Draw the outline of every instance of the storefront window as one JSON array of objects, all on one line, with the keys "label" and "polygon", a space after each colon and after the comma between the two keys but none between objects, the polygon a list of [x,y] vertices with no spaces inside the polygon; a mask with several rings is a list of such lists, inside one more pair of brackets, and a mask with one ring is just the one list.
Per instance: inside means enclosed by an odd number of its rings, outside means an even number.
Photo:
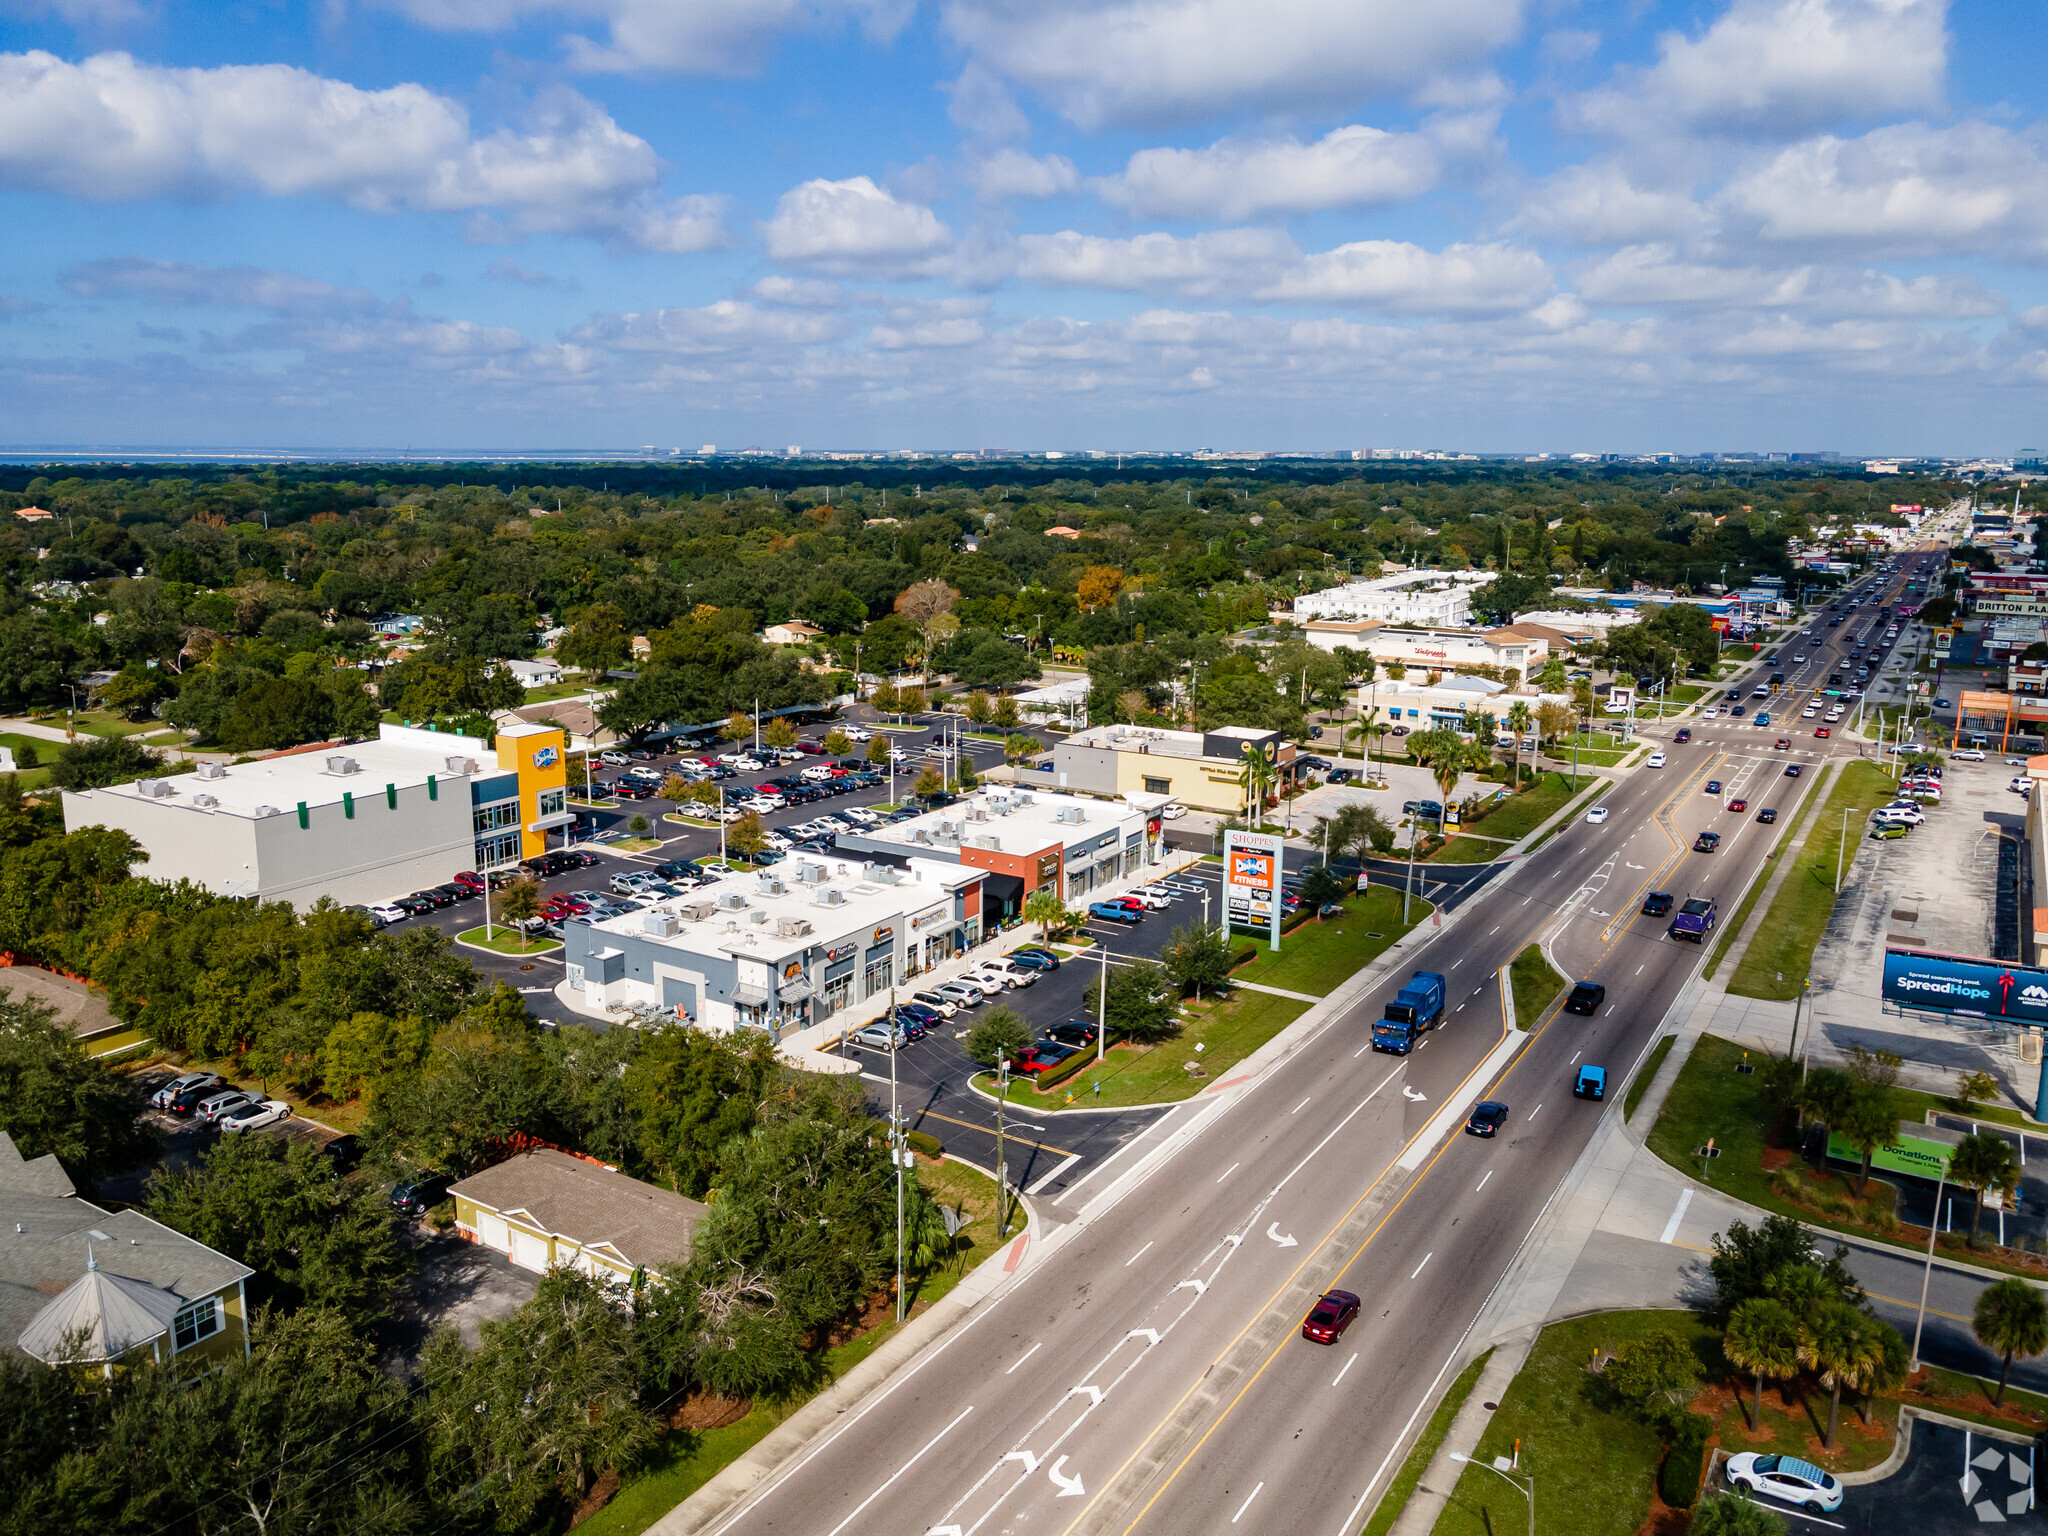
[{"label": "storefront window", "polygon": [[521,855],[521,835],[517,832],[478,839],[473,850],[478,870],[488,869],[517,861]]},{"label": "storefront window", "polygon": [[543,818],[564,813],[566,801],[566,789],[557,788],[541,791],[538,796],[538,806],[539,816]]},{"label": "storefront window", "polygon": [[1168,778],[1148,777],[1143,778],[1144,792],[1151,794],[1171,794],[1171,782]]},{"label": "storefront window", "polygon": [[518,805],[514,799],[477,806],[473,809],[473,831],[480,836],[489,832],[516,826],[519,821]]},{"label": "storefront window", "polygon": [[826,982],[823,993],[822,1011],[824,1015],[832,1014],[850,1005],[852,998],[853,977],[850,971],[844,975]]},{"label": "storefront window", "polygon": [[864,997],[872,997],[879,993],[887,991],[894,983],[893,955],[886,955],[869,963],[866,968]]}]

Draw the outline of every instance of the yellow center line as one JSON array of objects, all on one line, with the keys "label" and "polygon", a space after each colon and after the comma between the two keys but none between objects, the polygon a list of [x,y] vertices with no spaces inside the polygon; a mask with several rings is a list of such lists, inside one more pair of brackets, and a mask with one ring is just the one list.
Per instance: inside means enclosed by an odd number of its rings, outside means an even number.
[{"label": "yellow center line", "polygon": [[[935,1119],[993,1136],[993,1127],[957,1119],[931,1110],[914,1112],[913,1122],[924,1119]],[[1010,1133],[1006,1133],[1005,1140],[1047,1151],[1063,1156],[1074,1155],[1068,1150]]]}]

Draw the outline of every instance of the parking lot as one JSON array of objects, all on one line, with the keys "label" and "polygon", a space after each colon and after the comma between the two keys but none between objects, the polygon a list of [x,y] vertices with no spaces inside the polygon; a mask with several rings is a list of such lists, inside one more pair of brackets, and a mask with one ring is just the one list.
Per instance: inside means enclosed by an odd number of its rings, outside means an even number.
[{"label": "parking lot", "polygon": [[[1997,1435],[1921,1418],[1912,1424],[1907,1460],[1897,1471],[1879,1481],[1847,1485],[1840,1509],[1819,1515],[1766,1499],[1758,1501],[1782,1517],[1790,1531],[1808,1536],[1892,1536],[1954,1536],[2002,1523],[2038,1528],[2040,1518],[2034,1500],[2035,1445],[2021,1435]],[[1724,1463],[1717,1463],[1713,1481],[1725,1488]]]}]

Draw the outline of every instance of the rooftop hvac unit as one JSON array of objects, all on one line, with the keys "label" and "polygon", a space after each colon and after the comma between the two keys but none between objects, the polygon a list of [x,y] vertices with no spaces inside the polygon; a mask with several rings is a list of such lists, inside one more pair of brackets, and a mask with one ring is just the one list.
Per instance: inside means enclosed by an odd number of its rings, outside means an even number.
[{"label": "rooftop hvac unit", "polygon": [[194,794],[191,803],[196,808],[211,810],[218,807],[218,801],[215,796],[203,793]]},{"label": "rooftop hvac unit", "polygon": [[710,900],[697,900],[680,904],[678,910],[684,919],[691,922],[701,922],[713,916],[717,909],[717,902]]},{"label": "rooftop hvac unit", "polygon": [[868,863],[863,865],[863,879],[882,885],[893,885],[897,883],[901,874],[894,866],[874,863]]},{"label": "rooftop hvac unit", "polygon": [[747,914],[747,921],[756,927],[765,926],[770,920],[770,914],[764,910],[754,909]]},{"label": "rooftop hvac unit", "polygon": [[450,756],[445,759],[445,770],[452,775],[476,775],[479,766],[476,758],[463,756]]},{"label": "rooftop hvac unit", "polygon": [[280,814],[279,808],[268,805],[257,805],[254,811],[255,817],[262,818]]},{"label": "rooftop hvac unit", "polygon": [[745,908],[747,904],[744,894],[736,890],[720,891],[716,898],[717,905],[720,909],[728,911],[737,911]]},{"label": "rooftop hvac unit", "polygon": [[172,797],[175,793],[175,789],[167,780],[138,780],[137,789],[139,794],[147,798],[158,799]]},{"label": "rooftop hvac unit", "polygon": [[764,895],[780,895],[785,894],[785,886],[781,878],[771,875],[762,875],[759,887]]},{"label": "rooftop hvac unit", "polygon": [[819,905],[829,907],[842,906],[845,902],[845,894],[835,887],[825,887],[818,892],[816,899]]},{"label": "rooftop hvac unit", "polygon": [[1017,792],[1013,798],[1013,804],[1018,807],[1026,806],[1034,803],[1033,796],[1027,792]]},{"label": "rooftop hvac unit", "polygon": [[820,884],[827,878],[828,872],[823,864],[805,862],[799,865],[796,872],[796,879],[800,882],[808,884]]},{"label": "rooftop hvac unit", "polygon": [[974,846],[993,851],[1000,851],[999,839],[991,835],[984,835],[973,839]]},{"label": "rooftop hvac unit", "polygon": [[981,808],[971,808],[966,813],[966,820],[970,822],[984,822],[988,820],[988,811]]},{"label": "rooftop hvac unit", "polygon": [[643,915],[643,931],[650,936],[665,938],[672,937],[676,934],[678,926],[675,914],[658,910],[650,910]]},{"label": "rooftop hvac unit", "polygon": [[810,936],[813,926],[808,920],[797,917],[782,917],[777,924],[777,935],[783,938],[797,938]]},{"label": "rooftop hvac unit", "polygon": [[1078,805],[1069,805],[1056,808],[1056,820],[1062,823],[1076,825],[1084,823],[1084,812],[1082,807]]},{"label": "rooftop hvac unit", "polygon": [[202,762],[195,768],[195,777],[204,780],[218,780],[227,777],[226,768],[222,764],[210,762]]},{"label": "rooftop hvac unit", "polygon": [[913,839],[914,843],[929,845],[933,840],[931,831],[920,827],[913,832]]},{"label": "rooftop hvac unit", "polygon": [[336,775],[350,775],[360,772],[360,765],[356,759],[342,755],[329,755],[326,760],[326,772]]}]

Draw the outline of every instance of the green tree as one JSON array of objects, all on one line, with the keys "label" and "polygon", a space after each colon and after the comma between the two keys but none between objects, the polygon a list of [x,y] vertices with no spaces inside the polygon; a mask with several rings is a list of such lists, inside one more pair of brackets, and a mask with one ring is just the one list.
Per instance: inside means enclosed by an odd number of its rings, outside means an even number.
[{"label": "green tree", "polygon": [[821,583],[809,589],[795,605],[796,616],[817,625],[829,634],[840,635],[857,633],[866,622],[867,608],[856,595],[845,587]]},{"label": "green tree", "polygon": [[530,937],[524,925],[536,918],[544,902],[538,882],[528,878],[521,878],[513,881],[500,891],[497,898],[499,917],[519,931],[521,949],[527,948]]},{"label": "green tree", "polygon": [[992,714],[990,697],[986,691],[976,691],[969,696],[966,712],[969,722],[979,727],[987,724]]},{"label": "green tree", "polygon": [[510,1021],[492,1000],[436,1032],[420,1071],[390,1079],[372,1101],[367,1137],[384,1153],[415,1168],[444,1170],[460,1177],[484,1165],[509,1137],[519,1133],[544,1135],[553,1127],[552,1084],[531,1042],[523,1006],[516,992],[510,994],[509,1007],[519,1009],[519,1021]]},{"label": "green tree", "polygon": [[324,1091],[337,1101],[361,1097],[388,1076],[415,1067],[425,1051],[427,1032],[424,1022],[416,1017],[396,1019],[372,1010],[362,1010],[332,1027],[323,1041],[320,1065]]},{"label": "green tree", "polygon": [[369,1182],[341,1180],[310,1141],[242,1133],[224,1137],[189,1167],[156,1169],[145,1188],[144,1204],[149,1216],[258,1271],[249,1283],[252,1301],[273,1301],[288,1308],[308,1306],[332,1307],[362,1325],[382,1317],[411,1260],[397,1239],[395,1218],[381,1190]]},{"label": "green tree", "polygon": [[1782,1302],[1767,1296],[1752,1296],[1737,1305],[1730,1316],[1723,1344],[1724,1353],[1732,1364],[1755,1377],[1756,1393],[1753,1409],[1747,1417],[1752,1432],[1760,1422],[1762,1396],[1765,1379],[1789,1379],[1799,1368],[1799,1331],[1797,1319]]},{"label": "green tree", "polygon": [[750,859],[767,847],[766,830],[758,813],[748,812],[727,826],[724,843],[729,850]]},{"label": "green tree", "polygon": [[1355,875],[1342,873],[1325,862],[1308,867],[1303,873],[1298,890],[1305,907],[1316,912],[1319,920],[1323,906],[1339,904],[1356,889]]},{"label": "green tree", "polygon": [[[1150,1044],[1175,1036],[1181,1027],[1177,1001],[1179,993],[1166,968],[1155,962],[1140,960],[1109,970],[1107,1020],[1110,1037]],[[1101,979],[1090,982],[1084,1000],[1084,1012],[1090,1020],[1104,1017],[1101,1002]]]},{"label": "green tree", "polygon": [[867,762],[878,767],[884,766],[889,762],[892,743],[886,735],[878,733],[870,741],[863,755]]},{"label": "green tree", "polygon": [[1991,1073],[1980,1070],[1959,1074],[1955,1101],[1966,1114],[1979,1102],[1995,1102],[2000,1092],[1997,1080]]},{"label": "green tree", "polygon": [[933,798],[946,793],[945,780],[936,768],[927,766],[922,771],[916,781],[913,792],[919,798]]},{"label": "green tree", "polygon": [[58,788],[72,791],[106,787],[123,781],[159,776],[165,769],[164,755],[130,737],[83,737],[58,749],[49,771],[51,784]]},{"label": "green tree", "polygon": [[104,1063],[90,1058],[49,1006],[32,997],[16,1001],[0,989],[0,1125],[25,1159],[54,1153],[74,1178],[87,1182],[131,1166],[153,1154],[161,1144],[155,1130],[139,1118],[139,1103]]},{"label": "green tree", "polygon": [[429,1459],[437,1477],[453,1487],[487,1486],[498,1530],[516,1532],[549,1527],[607,1471],[627,1466],[654,1443],[654,1423],[640,1403],[628,1319],[601,1282],[572,1269],[554,1268],[542,1278],[534,1298],[511,1317],[483,1322],[480,1347],[470,1352],[452,1327],[439,1330],[429,1341],[421,1366]]},{"label": "green tree", "polygon": [[1899,1140],[1899,1107],[1896,1095],[1890,1089],[1874,1085],[1860,1085],[1858,1092],[1852,1096],[1835,1128],[1862,1156],[1858,1193],[1866,1191],[1875,1150],[1896,1146]]},{"label": "green tree", "polygon": [[1007,730],[1016,726],[1019,721],[1018,707],[1015,699],[1007,695],[996,698],[992,707],[992,723],[998,727]]},{"label": "green tree", "polygon": [[1807,1115],[1832,1130],[1840,1127],[1852,1112],[1852,1107],[1861,1093],[1860,1086],[1848,1072],[1836,1067],[1819,1067],[1809,1071],[1799,1097],[1799,1105]]},{"label": "green tree", "polygon": [[2037,1286],[2025,1280],[2010,1276],[1986,1287],[1978,1294],[1972,1321],[1973,1333],[1980,1344],[2001,1356],[2001,1372],[1993,1405],[2001,1404],[2014,1357],[2033,1357],[2048,1349],[2048,1300]]},{"label": "green tree", "polygon": [[1962,1139],[1950,1154],[1948,1179],[1973,1193],[1973,1214],[1969,1240],[1974,1246],[1980,1229],[1984,1194],[1989,1189],[2009,1197],[2018,1183],[2018,1171],[2012,1146],[1993,1131],[1978,1131]]},{"label": "green tree", "polygon": [[1660,1328],[1620,1347],[1602,1376],[1607,1386],[1625,1403],[1655,1426],[1668,1427],[1682,1411],[1683,1395],[1698,1382],[1700,1363],[1691,1345],[1675,1333]]},{"label": "green tree", "polygon": [[1007,762],[1015,763],[1035,758],[1045,750],[1040,738],[1019,733],[1006,736],[1004,743],[1004,755]]},{"label": "green tree", "polygon": [[1720,1491],[1705,1498],[1694,1508],[1688,1536],[1784,1536],[1787,1528],[1782,1516],[1740,1493]]},{"label": "green tree", "polygon": [[984,1067],[993,1068],[999,1060],[1013,1057],[1031,1042],[1031,1031],[1011,1008],[999,1004],[975,1022],[964,1043],[969,1057]]},{"label": "green tree", "polygon": [[555,658],[561,666],[594,673],[625,666],[631,659],[632,622],[622,610],[610,604],[597,604],[585,610],[573,627],[556,642]]},{"label": "green tree", "polygon": [[1506,710],[1505,723],[1515,742],[1515,760],[1519,779],[1523,742],[1535,728],[1536,722],[1534,714],[1526,701],[1518,700]]},{"label": "green tree", "polygon": [[795,729],[786,718],[778,718],[770,721],[763,729],[762,740],[769,747],[785,751],[794,747],[798,738]]},{"label": "green tree", "polygon": [[822,744],[828,754],[836,758],[843,758],[851,751],[852,743],[841,728],[835,726],[824,738]]},{"label": "green tree", "polygon": [[1844,1301],[1832,1298],[1823,1301],[1816,1311],[1801,1321],[1801,1363],[1816,1374],[1822,1386],[1830,1390],[1830,1409],[1822,1447],[1832,1449],[1838,1422],[1840,1398],[1844,1389],[1858,1392],[1883,1364],[1883,1347],[1877,1330],[1884,1325],[1867,1312]]},{"label": "green tree", "polygon": [[1231,965],[1231,951],[1227,937],[1217,929],[1206,924],[1187,924],[1175,928],[1161,956],[1166,972],[1182,995],[1201,996],[1204,987],[1219,988],[1227,982]]},{"label": "green tree", "polygon": [[1790,1270],[1813,1270],[1820,1292],[1861,1304],[1865,1296],[1845,1267],[1847,1249],[1838,1245],[1833,1256],[1817,1266],[1811,1262],[1812,1239],[1802,1224],[1790,1216],[1768,1215],[1755,1229],[1740,1220],[1732,1221],[1725,1232],[1714,1234],[1708,1268],[1717,1293],[1710,1315],[1724,1322],[1742,1302],[1751,1298],[1780,1294],[1782,1277]]},{"label": "green tree", "polygon": [[1039,925],[1041,941],[1049,941],[1055,931],[1075,926],[1074,919],[1061,898],[1055,885],[1047,884],[1035,888],[1024,903],[1023,914],[1025,921]]},{"label": "green tree", "polygon": [[729,742],[736,743],[748,740],[754,735],[755,728],[753,717],[741,711],[734,710],[729,716],[720,730],[721,737]]},{"label": "green tree", "polygon": [[745,1031],[725,1040],[692,1028],[666,1027],[640,1031],[639,1047],[627,1065],[623,1081],[632,1115],[638,1155],[644,1166],[677,1192],[697,1198],[710,1188],[720,1150],[728,1141],[753,1129],[756,1110],[777,1077],[774,1048],[763,1032]]}]

